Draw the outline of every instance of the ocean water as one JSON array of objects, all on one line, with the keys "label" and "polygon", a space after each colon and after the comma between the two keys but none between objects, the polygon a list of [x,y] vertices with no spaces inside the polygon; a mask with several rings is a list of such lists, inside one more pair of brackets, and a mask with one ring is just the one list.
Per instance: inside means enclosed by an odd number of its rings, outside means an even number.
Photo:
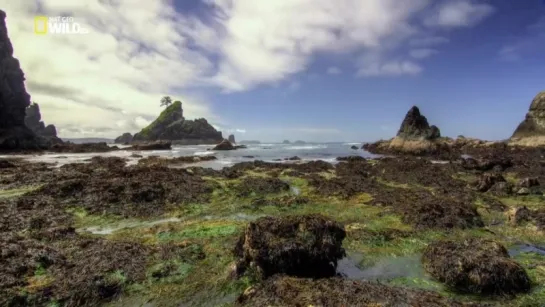
[{"label": "ocean water", "polygon": [[[182,156],[202,156],[213,155],[217,157],[217,160],[183,165],[186,166],[196,166],[209,167],[215,169],[220,169],[243,161],[262,160],[267,162],[290,163],[294,163],[291,161],[284,161],[283,159],[295,156],[298,156],[302,161],[321,160],[332,163],[336,163],[336,158],[344,156],[357,155],[370,158],[377,156],[363,150],[362,149],[354,150],[349,147],[355,145],[360,149],[363,143],[309,143],[300,145],[292,144],[274,144],[257,144],[247,145],[249,148],[230,151],[207,151],[208,147],[212,149],[213,145],[195,145],[173,146],[172,150],[152,151],[127,151],[123,150],[119,151],[104,153],[86,153],[78,154],[56,153],[33,155],[20,155],[0,156],[0,158],[15,157],[19,157],[32,162],[44,162],[53,164],[59,166],[69,163],[85,163],[85,160],[95,156],[101,156],[105,157],[114,156],[127,158],[129,160],[128,164],[136,164],[139,158],[132,157],[133,153],[144,157],[151,156],[158,156],[172,158]],[[282,159],[281,161],[274,161],[277,159]],[[118,146],[122,148],[127,146]]]}]

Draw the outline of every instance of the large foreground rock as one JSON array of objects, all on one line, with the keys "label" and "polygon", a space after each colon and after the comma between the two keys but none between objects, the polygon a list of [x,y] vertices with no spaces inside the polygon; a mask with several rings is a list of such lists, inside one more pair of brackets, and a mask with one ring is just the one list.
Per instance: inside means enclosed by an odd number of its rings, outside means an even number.
[{"label": "large foreground rock", "polygon": [[426,249],[422,258],[424,267],[428,273],[441,282],[458,291],[463,292],[480,294],[507,295],[528,291],[531,285],[529,277],[523,267],[511,259],[505,247],[495,241],[480,239],[470,239],[463,241],[440,241],[430,244]]},{"label": "large foreground rock", "polygon": [[512,142],[518,145],[545,145],[545,90],[536,95],[532,102],[524,120],[519,125],[514,132],[511,138]]},{"label": "large foreground rock", "polygon": [[301,215],[303,216],[271,217],[261,218],[249,224],[239,239],[234,254],[238,259],[237,270],[240,275],[248,268],[255,270],[261,278],[266,278],[272,275],[280,273],[301,277],[330,277],[336,274],[337,261],[345,255],[345,251],[342,247],[342,242],[346,234],[343,226],[320,215]]},{"label": "large foreground rock", "polygon": [[267,306],[271,307],[330,306],[373,306],[396,307],[421,306],[432,307],[448,307],[479,306],[478,304],[464,303],[447,298],[433,292],[397,287],[393,287],[374,282],[364,281],[356,281],[338,278],[316,279],[308,279],[283,276],[276,276],[253,288],[247,289],[237,300],[236,306]]},{"label": "large foreground rock", "polygon": [[146,142],[166,140],[171,141],[180,141],[186,144],[217,144],[223,140],[222,134],[218,131],[203,118],[192,120],[186,120],[183,116],[182,102],[176,101],[165,109],[156,120],[147,127],[143,129],[133,137],[133,142]]},{"label": "large foreground rock", "polygon": [[9,38],[5,20],[6,16],[5,12],[0,9],[0,150],[38,149],[38,148],[46,145],[39,144],[39,140],[36,136],[25,124],[25,113],[26,109],[30,104],[30,96],[26,91],[24,83],[25,77],[18,60],[13,57],[13,48]]}]

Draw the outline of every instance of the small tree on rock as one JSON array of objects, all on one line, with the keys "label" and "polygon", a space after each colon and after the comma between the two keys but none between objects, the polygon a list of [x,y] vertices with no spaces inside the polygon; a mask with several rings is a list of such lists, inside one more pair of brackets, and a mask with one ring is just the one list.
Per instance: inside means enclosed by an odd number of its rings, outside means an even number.
[{"label": "small tree on rock", "polygon": [[167,107],[172,104],[172,100],[170,96],[165,96],[161,98],[160,103],[161,103],[160,106],[164,106]]}]

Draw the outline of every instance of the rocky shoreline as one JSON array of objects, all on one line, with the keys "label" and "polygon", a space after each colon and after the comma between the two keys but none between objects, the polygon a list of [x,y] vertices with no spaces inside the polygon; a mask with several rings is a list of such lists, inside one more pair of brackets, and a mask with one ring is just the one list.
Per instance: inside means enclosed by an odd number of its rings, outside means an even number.
[{"label": "rocky shoreline", "polygon": [[[0,225],[2,253],[0,271],[2,305],[16,306],[57,304],[69,306],[98,305],[108,302],[120,305],[148,301],[161,305],[204,305],[211,300],[239,296],[230,303],[243,306],[291,306],[321,302],[328,305],[384,302],[389,306],[409,305],[442,306],[479,306],[483,300],[513,306],[539,301],[543,292],[545,257],[528,253],[512,258],[504,251],[521,242],[538,245],[545,240],[545,210],[540,204],[544,204],[545,160],[542,152],[529,148],[518,149],[485,147],[469,159],[457,159],[444,164],[433,163],[432,158],[407,156],[373,159],[358,157],[339,157],[337,166],[321,161],[285,164],[251,161],[218,170],[192,166],[173,168],[169,166],[198,162],[204,157],[156,158],[141,159],[137,165],[127,166],[125,159],[96,157],[84,164],[67,164],[60,167],[14,159],[0,160],[1,202],[3,221]],[[354,252],[362,253],[367,266],[391,253],[401,256],[424,254],[421,267],[429,273],[409,283],[401,277],[376,283],[339,276],[335,264]],[[441,244],[444,240],[470,248],[462,252],[464,259],[452,258]],[[445,271],[442,267],[452,267],[452,261],[465,261],[474,271],[468,275]],[[479,248],[489,251],[487,244],[498,246],[500,258],[491,264],[488,252],[479,257]],[[93,227],[112,227],[111,231],[87,232]],[[153,226],[147,222],[161,219],[167,222]],[[492,275],[512,269],[513,275]],[[472,299],[475,293],[482,296],[477,302]],[[436,291],[424,290],[431,283]]]}]

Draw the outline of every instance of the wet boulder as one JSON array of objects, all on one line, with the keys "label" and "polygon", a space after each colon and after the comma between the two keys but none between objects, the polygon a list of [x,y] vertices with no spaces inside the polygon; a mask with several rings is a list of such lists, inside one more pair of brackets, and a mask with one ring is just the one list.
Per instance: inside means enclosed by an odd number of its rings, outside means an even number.
[{"label": "wet boulder", "polygon": [[352,144],[351,149],[356,150],[360,149],[356,146],[354,145],[353,145]]},{"label": "wet boulder", "polygon": [[498,182],[494,184],[490,189],[491,192],[499,196],[503,196],[512,194],[513,190],[513,186],[511,183],[507,182]]},{"label": "wet boulder", "polygon": [[462,241],[438,241],[429,245],[424,252],[422,259],[424,268],[431,276],[455,290],[464,293],[470,293],[490,295],[512,295],[517,293],[529,291],[531,284],[530,280],[524,268],[510,257],[505,247],[495,241],[473,238]]},{"label": "wet boulder", "polygon": [[238,258],[237,269],[239,275],[250,269],[258,274],[257,276],[264,279],[275,274],[285,274],[293,276],[318,278],[331,277],[336,274],[337,261],[345,256],[345,251],[342,247],[342,242],[346,236],[344,227],[338,223],[321,215],[302,215],[300,216],[272,217],[264,217],[250,223],[240,237],[234,251],[234,255]]},{"label": "wet boulder", "polygon": [[501,171],[506,169],[512,166],[513,164],[511,159],[507,157],[499,156],[494,156],[490,155],[479,159],[469,158],[462,159],[461,165],[464,169],[469,170],[489,171],[494,169],[497,171]]},{"label": "wet boulder", "polygon": [[221,143],[217,144],[212,150],[234,150],[236,149],[234,145],[230,142],[229,141],[224,139]]}]

